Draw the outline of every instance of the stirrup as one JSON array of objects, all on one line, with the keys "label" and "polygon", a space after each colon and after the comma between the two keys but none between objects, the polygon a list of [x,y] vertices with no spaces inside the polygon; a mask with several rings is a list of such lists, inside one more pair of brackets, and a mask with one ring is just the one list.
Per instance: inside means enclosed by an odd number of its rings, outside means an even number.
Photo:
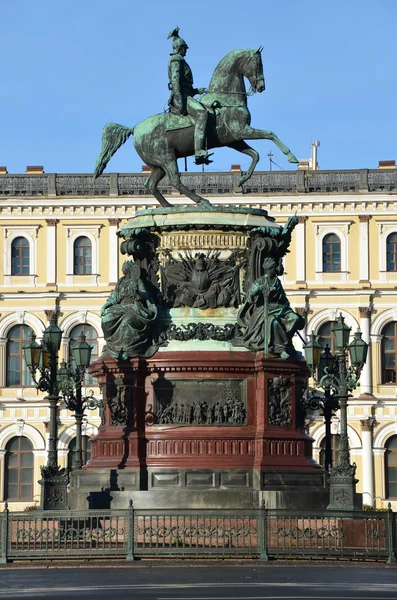
[{"label": "stirrup", "polygon": [[209,156],[211,156],[214,154],[212,153],[205,153],[207,154],[199,155],[195,155],[195,164],[198,165],[203,164],[208,165],[214,161],[210,160],[209,161]]}]

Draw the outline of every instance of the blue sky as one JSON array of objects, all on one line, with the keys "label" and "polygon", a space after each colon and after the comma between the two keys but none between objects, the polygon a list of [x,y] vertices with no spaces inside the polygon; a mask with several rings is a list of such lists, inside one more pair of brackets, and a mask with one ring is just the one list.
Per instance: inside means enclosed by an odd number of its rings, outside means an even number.
[{"label": "blue sky", "polygon": [[[197,86],[206,86],[217,63],[230,49],[264,46],[263,57],[266,91],[249,99],[253,127],[272,130],[300,159],[310,156],[310,142],[320,139],[319,164],[324,169],[377,168],[378,160],[397,159],[396,78],[397,37],[397,0],[391,0],[198,0],[150,0],[0,0],[1,93],[0,98],[0,163],[14,173],[24,172],[26,165],[43,164],[46,172],[92,172],[100,145],[101,129],[106,122],[113,121],[130,126],[165,108],[167,103],[167,65],[171,44],[166,35],[178,24],[190,48],[187,56]],[[140,172],[142,163],[129,140],[112,159],[107,172]],[[211,171],[228,170],[232,162],[248,166],[249,159],[228,149],[215,150]],[[272,150],[275,162],[283,168],[294,168],[270,141],[253,141],[252,145],[262,154],[258,169],[268,170],[267,153]],[[189,170],[197,169],[189,158]]]}]

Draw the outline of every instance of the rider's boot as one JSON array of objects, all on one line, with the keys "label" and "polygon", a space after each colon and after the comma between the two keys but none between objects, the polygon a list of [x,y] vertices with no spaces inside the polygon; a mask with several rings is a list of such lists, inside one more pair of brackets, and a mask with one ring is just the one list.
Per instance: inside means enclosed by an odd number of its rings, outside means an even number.
[{"label": "rider's boot", "polygon": [[195,125],[194,136],[195,158],[195,162],[197,165],[204,164],[208,165],[213,162],[208,158],[214,153],[209,153],[205,147],[206,143],[206,130],[207,126],[208,114],[203,106],[200,110],[195,111]]}]

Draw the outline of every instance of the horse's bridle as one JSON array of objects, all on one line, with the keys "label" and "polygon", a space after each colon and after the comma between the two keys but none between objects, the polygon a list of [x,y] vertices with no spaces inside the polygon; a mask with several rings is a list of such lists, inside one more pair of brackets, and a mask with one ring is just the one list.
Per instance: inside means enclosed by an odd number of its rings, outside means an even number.
[{"label": "horse's bridle", "polygon": [[[237,92],[229,91],[221,90],[223,91],[218,90],[214,93],[218,94],[239,95],[244,95],[249,97],[257,93],[257,84],[259,79],[257,65],[255,65],[254,84],[251,84],[248,92]],[[260,54],[264,48],[262,46],[257,49],[251,57],[250,55],[249,62],[253,59],[257,60],[256,54]],[[212,93],[207,90],[206,93]]]}]

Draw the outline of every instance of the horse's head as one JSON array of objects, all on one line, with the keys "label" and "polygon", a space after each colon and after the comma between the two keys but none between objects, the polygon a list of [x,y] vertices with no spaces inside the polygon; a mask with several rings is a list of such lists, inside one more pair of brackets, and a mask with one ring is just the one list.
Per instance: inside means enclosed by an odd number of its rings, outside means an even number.
[{"label": "horse's head", "polygon": [[244,77],[248,79],[253,92],[263,92],[265,88],[262,60],[261,56],[262,46],[256,50],[250,49],[240,49],[229,52],[219,63],[214,71],[208,90],[212,92],[224,94],[235,94],[242,93],[246,99],[247,94],[245,90]]},{"label": "horse's head", "polygon": [[244,72],[244,76],[249,80],[251,87],[252,91],[262,93],[265,89],[265,85],[262,60],[261,55],[263,48],[261,45],[257,50],[251,50],[250,55],[246,63],[246,72]]},{"label": "horse's head", "polygon": [[262,93],[265,89],[265,77],[263,73],[262,57],[262,53],[263,47],[259,46],[258,50],[252,50],[250,60],[248,64],[248,69],[250,70],[250,64],[252,69],[251,73],[244,73],[250,83],[253,92],[257,92]]}]

